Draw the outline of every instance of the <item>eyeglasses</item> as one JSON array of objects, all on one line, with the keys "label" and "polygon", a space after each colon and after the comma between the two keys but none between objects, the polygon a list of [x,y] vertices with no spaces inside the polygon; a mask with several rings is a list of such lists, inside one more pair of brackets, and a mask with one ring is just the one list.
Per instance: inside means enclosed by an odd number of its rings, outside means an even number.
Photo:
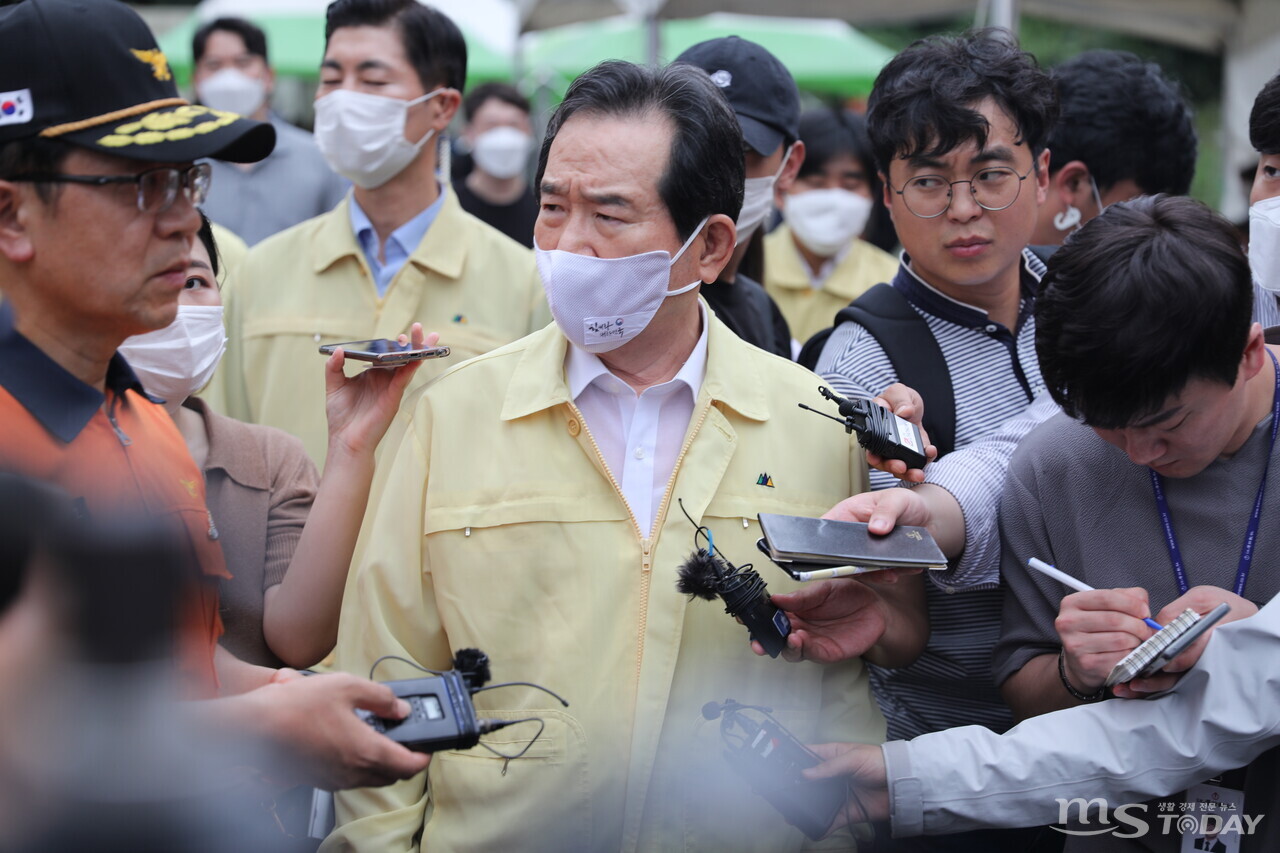
[{"label": "eyeglasses", "polygon": [[1018,197],[1021,185],[1034,168],[1034,164],[1021,176],[1012,167],[993,167],[980,170],[969,179],[949,182],[941,175],[921,175],[910,180],[899,190],[889,185],[891,190],[900,195],[909,211],[920,218],[936,218],[947,211],[953,199],[953,187],[957,184],[969,184],[971,194],[976,204],[988,211],[999,211],[1011,206]]},{"label": "eyeglasses", "polygon": [[147,170],[134,175],[116,175],[110,176],[49,173],[33,173],[11,177],[10,181],[41,183],[73,183],[97,186],[117,184],[137,184],[137,209],[144,213],[162,213],[170,208],[177,199],[180,188],[190,204],[199,205],[206,201],[211,181],[211,166],[207,163],[200,163],[187,167],[163,167]]}]

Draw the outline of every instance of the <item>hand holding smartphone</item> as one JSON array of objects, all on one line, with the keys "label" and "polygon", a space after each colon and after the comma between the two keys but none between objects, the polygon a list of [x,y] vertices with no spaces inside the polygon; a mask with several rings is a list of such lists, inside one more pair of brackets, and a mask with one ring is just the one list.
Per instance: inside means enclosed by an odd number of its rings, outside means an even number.
[{"label": "hand holding smartphone", "polygon": [[393,367],[425,359],[445,357],[450,354],[450,348],[446,346],[424,346],[408,341],[402,343],[396,340],[382,338],[376,339],[324,345],[318,348],[321,354],[330,355],[337,349],[341,347],[346,358],[369,362],[372,366]]}]

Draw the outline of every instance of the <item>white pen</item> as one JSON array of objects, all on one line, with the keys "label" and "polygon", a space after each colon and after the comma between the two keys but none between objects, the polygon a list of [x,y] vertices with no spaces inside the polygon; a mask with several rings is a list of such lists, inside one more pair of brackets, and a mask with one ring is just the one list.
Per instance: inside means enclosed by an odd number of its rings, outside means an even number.
[{"label": "white pen", "polygon": [[[891,571],[894,567],[878,567],[870,568],[850,565],[805,572],[794,572],[793,577],[801,581],[807,581],[854,576],[882,571]],[[918,567],[899,567],[908,570],[913,568],[920,569],[941,570],[946,566],[920,566]]]},{"label": "white pen", "polygon": [[845,577],[862,574],[877,570],[870,570],[862,567],[849,565],[818,570],[797,572],[793,575],[797,580],[806,581]]},{"label": "white pen", "polygon": [[[1094,591],[1093,587],[1036,558],[1029,558],[1028,566],[1078,591],[1083,592]],[[1164,627],[1151,618],[1144,618],[1144,622],[1149,626],[1160,631]]]}]

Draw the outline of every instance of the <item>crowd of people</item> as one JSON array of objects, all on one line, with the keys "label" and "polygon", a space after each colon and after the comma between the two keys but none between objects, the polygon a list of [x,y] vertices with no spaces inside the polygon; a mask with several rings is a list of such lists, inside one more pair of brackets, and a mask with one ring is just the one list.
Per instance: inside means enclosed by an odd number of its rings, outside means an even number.
[{"label": "crowd of people", "polygon": [[[1156,65],[1121,51],[1089,51],[1047,71],[1004,30],[918,40],[884,66],[862,113],[827,107],[805,111],[790,71],[764,47],[732,35],[699,43],[661,67],[607,60],[573,81],[536,145],[529,101],[506,83],[466,88],[467,42],[447,15],[416,0],[336,0],[328,7],[312,135],[271,112],[274,76],[263,31],[246,19],[212,19],[193,35],[194,104],[180,96],[166,58],[136,12],[109,0],[18,0],[0,13],[0,347],[0,850],[180,850],[913,851],[1274,850],[1280,843],[1280,688],[1274,487],[1266,488],[1279,425],[1280,213],[1280,73],[1259,92],[1248,131],[1259,156],[1247,236],[1188,193],[1198,151],[1191,110],[1178,83]],[[700,547],[738,567],[756,551],[760,512],[927,529],[949,561],[942,571],[893,570],[805,583],[759,567],[790,631],[774,661],[730,616],[677,590],[676,569]],[[707,703],[762,708],[811,752],[794,797],[837,783],[846,801],[820,838],[805,839],[726,755]],[[501,689],[471,697],[492,731],[474,749],[417,753],[375,730],[356,711],[396,722],[412,711],[383,681],[449,670],[459,649],[483,649]],[[878,403],[924,429],[928,461],[921,469],[862,450],[857,436],[796,407],[828,408],[818,388]],[[1205,615],[1225,602],[1230,613],[1158,673],[1108,686],[1113,666],[1186,609]],[[390,368],[353,362],[342,346],[379,337],[452,354]],[[1080,579],[1076,588],[1026,568],[1035,557]]]}]

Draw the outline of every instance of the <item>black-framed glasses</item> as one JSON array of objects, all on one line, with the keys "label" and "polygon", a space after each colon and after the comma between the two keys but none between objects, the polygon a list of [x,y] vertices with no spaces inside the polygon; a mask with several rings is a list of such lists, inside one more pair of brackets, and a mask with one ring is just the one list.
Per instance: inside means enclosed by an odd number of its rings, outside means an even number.
[{"label": "black-framed glasses", "polygon": [[7,180],[37,183],[74,183],[95,186],[104,186],[116,184],[137,184],[137,209],[144,213],[161,213],[169,209],[177,199],[179,189],[183,192],[187,200],[194,205],[200,205],[206,200],[211,181],[211,166],[207,163],[200,163],[186,167],[161,167],[147,170],[134,175],[83,175],[52,173],[30,173],[12,177]]},{"label": "black-framed glasses", "polygon": [[953,199],[953,187],[957,184],[968,184],[974,202],[987,211],[998,211],[1009,207],[1017,200],[1022,183],[1034,168],[1034,162],[1023,175],[1018,174],[1014,168],[1001,166],[986,168],[978,171],[968,180],[948,181],[941,175],[920,175],[906,182],[902,189],[896,189],[890,184],[890,189],[901,197],[909,211],[920,218],[936,218],[947,211]]}]

